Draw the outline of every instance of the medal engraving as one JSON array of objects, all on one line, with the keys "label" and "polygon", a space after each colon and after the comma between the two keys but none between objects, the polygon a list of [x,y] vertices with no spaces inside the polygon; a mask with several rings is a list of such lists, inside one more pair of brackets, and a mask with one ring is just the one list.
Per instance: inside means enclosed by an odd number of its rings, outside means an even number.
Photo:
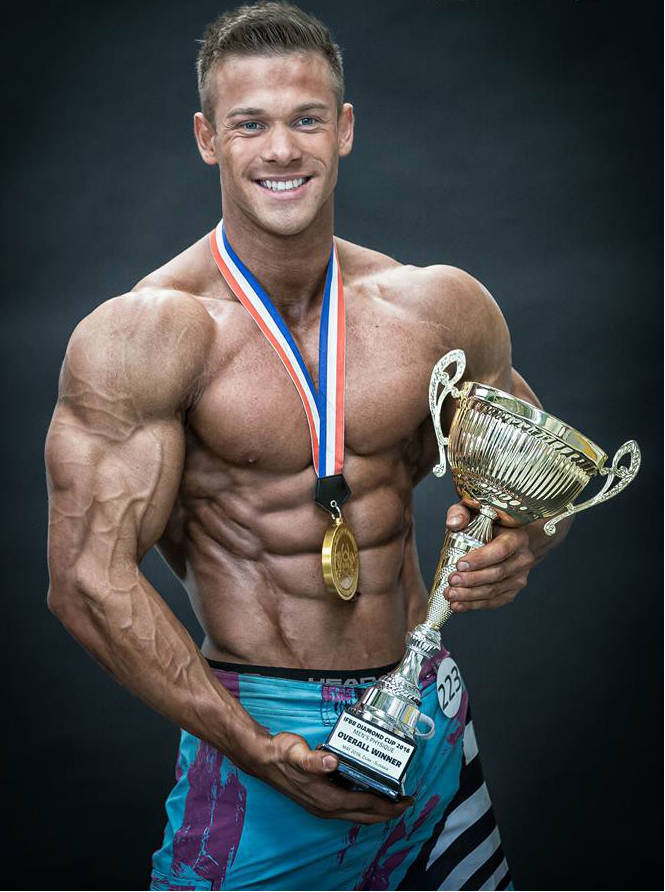
[{"label": "medal engraving", "polygon": [[322,567],[325,585],[329,592],[338,594],[343,600],[350,600],[356,593],[358,585],[359,571],[359,553],[357,544],[352,532],[339,514],[325,533],[322,549]]}]

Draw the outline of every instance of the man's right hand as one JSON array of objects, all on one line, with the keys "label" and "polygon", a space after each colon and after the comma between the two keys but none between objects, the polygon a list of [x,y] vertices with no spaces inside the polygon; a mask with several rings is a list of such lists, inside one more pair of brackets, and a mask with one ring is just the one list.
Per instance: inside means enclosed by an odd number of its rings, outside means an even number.
[{"label": "man's right hand", "polygon": [[335,784],[329,777],[337,767],[337,758],[328,752],[320,750],[312,750],[304,739],[298,735],[281,732],[270,738],[264,761],[260,769],[255,772],[256,776],[268,783],[318,817],[346,820],[354,823],[371,824],[391,820],[400,816],[413,804],[413,799],[409,796],[395,803],[374,794],[349,791]]}]

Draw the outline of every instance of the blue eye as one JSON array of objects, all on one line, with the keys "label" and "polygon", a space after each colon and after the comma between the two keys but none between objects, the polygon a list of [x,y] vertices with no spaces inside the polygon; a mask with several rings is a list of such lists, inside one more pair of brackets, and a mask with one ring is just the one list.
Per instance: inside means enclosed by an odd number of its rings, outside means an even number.
[{"label": "blue eye", "polygon": [[299,119],[299,123],[305,126],[310,126],[314,125],[317,121],[317,119],[310,116],[306,116]]},{"label": "blue eye", "polygon": [[259,122],[253,121],[242,122],[241,127],[251,132],[259,130],[261,126]]}]

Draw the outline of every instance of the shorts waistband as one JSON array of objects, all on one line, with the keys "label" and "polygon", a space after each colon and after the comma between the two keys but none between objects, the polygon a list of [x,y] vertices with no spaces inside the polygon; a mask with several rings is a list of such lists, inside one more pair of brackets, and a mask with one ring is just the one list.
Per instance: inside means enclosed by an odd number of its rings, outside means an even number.
[{"label": "shorts waistband", "polygon": [[380,677],[391,671],[397,666],[398,662],[379,667],[353,670],[301,669],[283,667],[248,665],[214,660],[206,658],[209,665],[214,669],[245,675],[258,675],[266,677],[290,679],[334,686],[352,687],[363,684],[376,682]]}]

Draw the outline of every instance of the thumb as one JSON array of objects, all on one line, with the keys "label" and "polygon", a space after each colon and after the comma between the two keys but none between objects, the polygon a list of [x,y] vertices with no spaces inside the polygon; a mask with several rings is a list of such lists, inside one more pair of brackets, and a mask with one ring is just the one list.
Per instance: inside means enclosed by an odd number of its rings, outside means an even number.
[{"label": "thumb", "polygon": [[333,771],[337,768],[338,761],[336,757],[330,753],[320,749],[312,750],[304,739],[298,737],[289,749],[289,758],[292,763],[301,770],[307,773],[316,774],[327,774]]},{"label": "thumb", "polygon": [[447,512],[446,523],[447,527],[452,530],[460,530],[468,525],[471,516],[469,510],[464,506],[462,502],[458,502],[450,507]]}]

